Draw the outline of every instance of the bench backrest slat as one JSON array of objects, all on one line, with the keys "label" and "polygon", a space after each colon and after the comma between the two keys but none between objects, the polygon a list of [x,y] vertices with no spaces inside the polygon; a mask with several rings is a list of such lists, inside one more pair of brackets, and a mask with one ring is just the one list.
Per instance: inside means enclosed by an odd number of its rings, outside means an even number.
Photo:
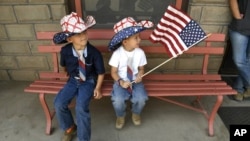
[{"label": "bench backrest slat", "polygon": [[[188,54],[219,54],[217,55],[225,53],[224,52],[224,48],[222,47],[201,47],[195,46],[197,47],[192,47],[188,50],[183,53]],[[38,51],[40,52],[49,53],[59,53],[61,49],[61,46],[55,45],[42,45],[38,47]],[[166,54],[166,51],[164,47],[148,47],[142,46],[144,47],[140,47],[144,50],[145,53],[153,53]],[[107,47],[103,46],[97,46],[98,50],[99,50],[104,53],[109,53]]]},{"label": "bench backrest slat", "polygon": [[[110,40],[114,35],[114,31],[109,29],[89,29],[88,31],[88,35],[90,39],[97,40]],[[44,32],[40,31],[42,32],[37,32],[36,35],[37,39],[42,40],[49,40],[53,39],[54,34],[58,33],[56,32]],[[149,35],[151,34],[152,30],[147,30],[143,32],[142,32],[140,37],[143,39],[148,39]]]},{"label": "bench backrest slat", "polygon": [[[100,40],[105,40],[105,39],[109,40],[113,37],[114,33],[113,30],[107,29],[89,29],[88,32],[89,38],[95,40],[95,39]],[[205,39],[205,41],[211,42],[216,42],[225,41],[225,34],[217,33],[213,33],[212,35]],[[42,32],[37,32],[36,35],[37,39],[42,40],[49,40],[53,39],[54,34],[58,33],[56,32],[44,32],[40,31]],[[152,30],[145,30],[140,34],[140,38],[143,40],[148,40],[150,35],[152,32]]]},{"label": "bench backrest slat", "polygon": [[52,40],[55,33],[58,33],[56,32],[44,32],[40,31],[42,32],[36,32],[36,38],[39,40]]}]

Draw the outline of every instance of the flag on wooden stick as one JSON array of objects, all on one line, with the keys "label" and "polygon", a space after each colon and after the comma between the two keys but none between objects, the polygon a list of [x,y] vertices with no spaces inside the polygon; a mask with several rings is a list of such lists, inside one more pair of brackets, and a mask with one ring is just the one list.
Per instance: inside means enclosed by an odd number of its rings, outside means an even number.
[{"label": "flag on wooden stick", "polygon": [[193,46],[206,38],[212,34],[205,35],[207,34],[203,31],[203,30],[199,25],[198,23],[197,23],[186,14],[178,9],[170,5],[167,9],[163,16],[160,20],[156,27],[153,31],[149,37],[151,41],[155,43],[158,42],[162,43],[165,47],[168,55],[170,58],[165,61],[147,72],[140,77],[143,77],[147,75],[166,63],[168,62]]},{"label": "flag on wooden stick", "polygon": [[186,14],[178,9],[170,5],[167,9],[163,16],[158,23],[156,28],[155,28],[150,36],[150,40],[153,42],[158,42],[162,43],[165,47],[167,51],[168,56],[171,57],[175,57],[181,54],[185,51],[187,50],[195,44],[204,39],[205,39],[206,35],[206,34],[203,30],[199,25],[198,23],[197,23]]}]

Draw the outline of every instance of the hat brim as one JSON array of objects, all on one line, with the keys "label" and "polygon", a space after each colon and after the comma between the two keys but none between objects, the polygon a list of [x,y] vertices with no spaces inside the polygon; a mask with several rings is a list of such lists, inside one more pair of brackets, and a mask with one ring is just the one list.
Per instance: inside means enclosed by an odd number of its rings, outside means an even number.
[{"label": "hat brim", "polygon": [[76,33],[61,32],[57,33],[56,33],[53,38],[53,42],[56,44],[63,44],[68,42],[67,39],[67,38],[72,36],[76,34]]},{"label": "hat brim", "polygon": [[113,51],[117,49],[118,48],[120,47],[118,46],[122,41],[130,36],[131,36],[142,31],[146,29],[145,27],[139,26],[131,26],[133,27],[129,27],[122,30],[115,34],[112,38],[108,46],[108,49],[111,51]]}]

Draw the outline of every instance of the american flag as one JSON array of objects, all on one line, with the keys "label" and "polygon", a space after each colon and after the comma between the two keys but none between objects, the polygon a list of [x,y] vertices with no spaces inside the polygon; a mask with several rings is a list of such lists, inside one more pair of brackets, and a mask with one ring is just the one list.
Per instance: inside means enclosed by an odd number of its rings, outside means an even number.
[{"label": "american flag", "polygon": [[165,47],[167,51],[168,56],[171,57],[175,57],[181,54],[200,41],[206,37],[206,34],[200,26],[192,19],[189,16],[178,9],[170,5],[167,9],[163,16],[158,23],[156,28],[155,28],[150,36],[150,40],[153,42],[158,42],[162,43]]}]

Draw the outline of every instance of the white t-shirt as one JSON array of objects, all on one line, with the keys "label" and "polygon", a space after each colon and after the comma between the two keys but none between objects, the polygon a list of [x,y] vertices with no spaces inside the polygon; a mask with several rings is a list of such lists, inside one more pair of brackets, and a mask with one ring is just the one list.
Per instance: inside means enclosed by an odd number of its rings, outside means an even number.
[{"label": "white t-shirt", "polygon": [[145,55],[144,51],[140,48],[135,48],[133,51],[129,52],[124,49],[123,46],[122,46],[113,52],[113,53],[109,61],[109,64],[110,66],[118,68],[118,75],[124,80],[129,80],[127,77],[127,66],[129,65],[132,70],[133,74],[133,80],[135,79],[137,74],[138,74],[138,68],[139,66],[143,66],[147,64],[146,56]]}]

